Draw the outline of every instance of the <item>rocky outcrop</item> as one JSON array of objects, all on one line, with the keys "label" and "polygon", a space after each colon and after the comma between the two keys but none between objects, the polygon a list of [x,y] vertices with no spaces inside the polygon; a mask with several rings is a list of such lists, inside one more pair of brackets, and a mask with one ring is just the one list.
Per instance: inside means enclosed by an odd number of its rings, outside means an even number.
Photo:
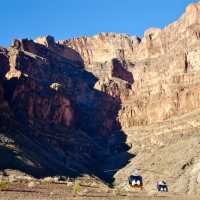
[{"label": "rocky outcrop", "polygon": [[[95,86],[97,79],[93,74],[85,70],[81,56],[72,49],[61,44],[57,44],[52,37],[48,36],[35,41],[26,39],[19,40],[15,40],[12,46],[7,49],[1,49],[0,56],[0,70],[1,74],[0,93],[0,99],[2,103],[0,106],[0,115],[2,138],[11,138],[14,143],[13,152],[10,152],[5,143],[0,142],[0,155],[2,151],[12,155],[11,161],[0,164],[0,168],[10,167],[11,163],[21,162],[20,167],[11,165],[13,168],[27,171],[35,176],[42,176],[56,174],[78,175],[81,173],[93,173],[103,178],[105,175],[100,166],[102,158],[113,152],[109,150],[109,139],[114,131],[118,131],[120,126],[117,116],[118,111],[120,108],[120,98],[112,96],[102,91],[96,90]],[[127,148],[123,141],[120,139],[115,143],[124,146],[122,149]],[[18,152],[23,159],[18,162],[18,155],[14,152]],[[30,160],[31,156],[35,159]]]},{"label": "rocky outcrop", "polygon": [[56,54],[58,54],[63,57],[72,61],[77,64],[77,67],[83,67],[84,65],[83,59],[81,57],[78,52],[77,52],[71,48],[64,46],[61,44],[57,44],[52,36],[48,36],[44,37],[40,37],[35,40],[36,43],[41,44],[47,47],[51,50]]},{"label": "rocky outcrop", "polygon": [[125,34],[105,33],[101,33],[97,35],[92,37],[83,37],[75,39],[63,41],[59,41],[59,44],[63,44],[63,45],[71,47],[76,50],[80,54],[84,61],[86,66],[89,68],[91,65],[91,68],[94,63],[103,63],[107,61],[117,57],[118,58],[125,59],[130,55],[132,54],[133,50],[133,48],[139,44],[140,42],[140,38],[133,36],[134,37],[129,37],[129,36]]},{"label": "rocky outcrop", "polygon": [[[19,138],[23,135],[32,147],[40,150],[43,157],[37,160],[38,164],[32,164],[36,168],[41,165],[44,169],[48,168],[48,163],[43,161],[48,158],[54,165],[63,169],[72,169],[80,173],[95,173],[102,176],[102,161],[109,156],[123,152],[125,155],[128,148],[125,143],[126,137],[121,130],[127,131],[128,141],[130,137],[129,131],[143,126],[164,123],[174,117],[197,110],[200,106],[200,50],[199,46],[200,38],[200,3],[189,5],[182,17],[176,22],[171,24],[163,29],[151,28],[146,31],[143,38],[115,33],[103,33],[90,37],[82,37],[56,42],[52,36],[40,37],[33,41],[27,39],[15,40],[12,46],[7,49],[0,47],[0,101],[6,103],[0,115],[1,124],[0,129],[6,135],[10,135],[32,155],[28,148]],[[164,143],[152,140],[154,145],[160,145]],[[144,142],[147,134],[144,130]],[[135,145],[140,144],[137,139]],[[39,144],[45,145],[41,149]],[[54,160],[52,155],[57,155]]]},{"label": "rocky outcrop", "polygon": [[127,71],[123,63],[119,60],[115,58],[116,59],[112,59],[111,73],[111,77],[116,77],[126,81],[131,84],[133,83],[133,76],[131,72]]},{"label": "rocky outcrop", "polygon": [[[20,118],[24,118],[33,124],[35,119],[40,120],[46,124],[62,124],[66,126],[71,126],[73,122],[74,118],[74,109],[72,108],[71,101],[68,99],[61,93],[55,91],[50,88],[46,88],[35,83],[37,82],[25,80],[16,87],[12,96],[12,103],[17,111],[16,115]],[[23,112],[25,116],[20,116]]]},{"label": "rocky outcrop", "polygon": [[[146,31],[142,40],[138,37],[112,33],[104,33],[91,37],[83,37],[75,39],[63,41],[59,41],[59,43],[72,48],[80,53],[86,65],[86,69],[94,74],[99,78],[98,90],[107,91],[109,95],[120,96],[122,103],[122,107],[119,116],[120,124],[125,128],[141,125],[149,124],[163,121],[175,115],[185,113],[193,110],[199,107],[199,90],[200,86],[198,80],[200,75],[199,64],[199,43],[200,35],[199,16],[200,12],[199,3],[188,5],[185,12],[178,21],[171,24],[163,29],[151,28]],[[118,79],[123,80],[129,85],[125,91]],[[111,84],[105,88],[105,80],[110,80]]]}]

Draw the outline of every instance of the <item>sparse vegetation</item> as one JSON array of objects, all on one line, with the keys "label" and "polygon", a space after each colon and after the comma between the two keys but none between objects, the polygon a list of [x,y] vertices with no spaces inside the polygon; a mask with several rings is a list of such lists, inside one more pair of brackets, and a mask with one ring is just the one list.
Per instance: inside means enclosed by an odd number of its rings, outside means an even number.
[{"label": "sparse vegetation", "polygon": [[79,182],[79,180],[75,180],[75,182],[73,188],[73,195],[75,196],[79,194],[81,190],[80,180]]},{"label": "sparse vegetation", "polygon": [[1,181],[0,184],[0,191],[2,191],[8,189],[9,186],[9,182],[5,181]]},{"label": "sparse vegetation", "polygon": [[113,195],[116,196],[126,196],[125,192],[122,188],[118,187],[116,187],[113,191]]}]

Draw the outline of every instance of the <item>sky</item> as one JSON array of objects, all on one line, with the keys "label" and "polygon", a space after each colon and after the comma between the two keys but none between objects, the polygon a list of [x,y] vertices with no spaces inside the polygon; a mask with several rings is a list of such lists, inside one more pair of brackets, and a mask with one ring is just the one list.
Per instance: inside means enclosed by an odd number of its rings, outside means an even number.
[{"label": "sky", "polygon": [[184,11],[186,6],[196,0],[116,0],[0,0],[0,46],[9,46],[14,38],[24,38],[33,39],[39,36],[46,35],[50,35],[54,36],[56,40],[62,39],[66,39],[81,36],[90,36],[102,32],[118,32],[133,35],[143,36],[145,30],[151,27],[155,27],[162,28],[166,26],[170,23],[178,19]]}]

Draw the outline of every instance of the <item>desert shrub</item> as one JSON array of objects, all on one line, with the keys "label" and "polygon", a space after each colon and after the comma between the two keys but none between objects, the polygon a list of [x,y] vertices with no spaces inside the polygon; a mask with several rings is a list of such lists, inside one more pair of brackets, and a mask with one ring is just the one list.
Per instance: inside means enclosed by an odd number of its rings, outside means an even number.
[{"label": "desert shrub", "polygon": [[0,184],[0,191],[2,191],[8,189],[9,186],[9,182],[5,181],[1,181]]},{"label": "desert shrub", "polygon": [[76,180],[73,187],[73,192],[74,196],[78,195],[80,193],[81,189],[80,181]]}]

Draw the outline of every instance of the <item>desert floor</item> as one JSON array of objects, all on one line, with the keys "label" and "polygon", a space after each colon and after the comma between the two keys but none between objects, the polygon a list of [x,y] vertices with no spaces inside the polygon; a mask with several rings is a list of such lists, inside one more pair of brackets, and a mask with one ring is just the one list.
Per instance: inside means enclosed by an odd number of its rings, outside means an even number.
[{"label": "desert floor", "polygon": [[144,191],[140,192],[135,191],[131,192],[121,192],[114,189],[106,188],[102,188],[94,186],[86,186],[82,185],[78,190],[78,192],[74,192],[74,186],[68,186],[65,184],[46,184],[46,183],[35,185],[31,187],[26,184],[20,183],[10,185],[6,190],[0,192],[0,200],[69,200],[86,200],[84,199],[91,200],[113,200],[117,199],[122,200],[127,200],[131,199],[138,200],[162,200],[160,199],[169,200],[199,200],[200,197],[193,197],[181,194],[163,193],[148,194]]}]

